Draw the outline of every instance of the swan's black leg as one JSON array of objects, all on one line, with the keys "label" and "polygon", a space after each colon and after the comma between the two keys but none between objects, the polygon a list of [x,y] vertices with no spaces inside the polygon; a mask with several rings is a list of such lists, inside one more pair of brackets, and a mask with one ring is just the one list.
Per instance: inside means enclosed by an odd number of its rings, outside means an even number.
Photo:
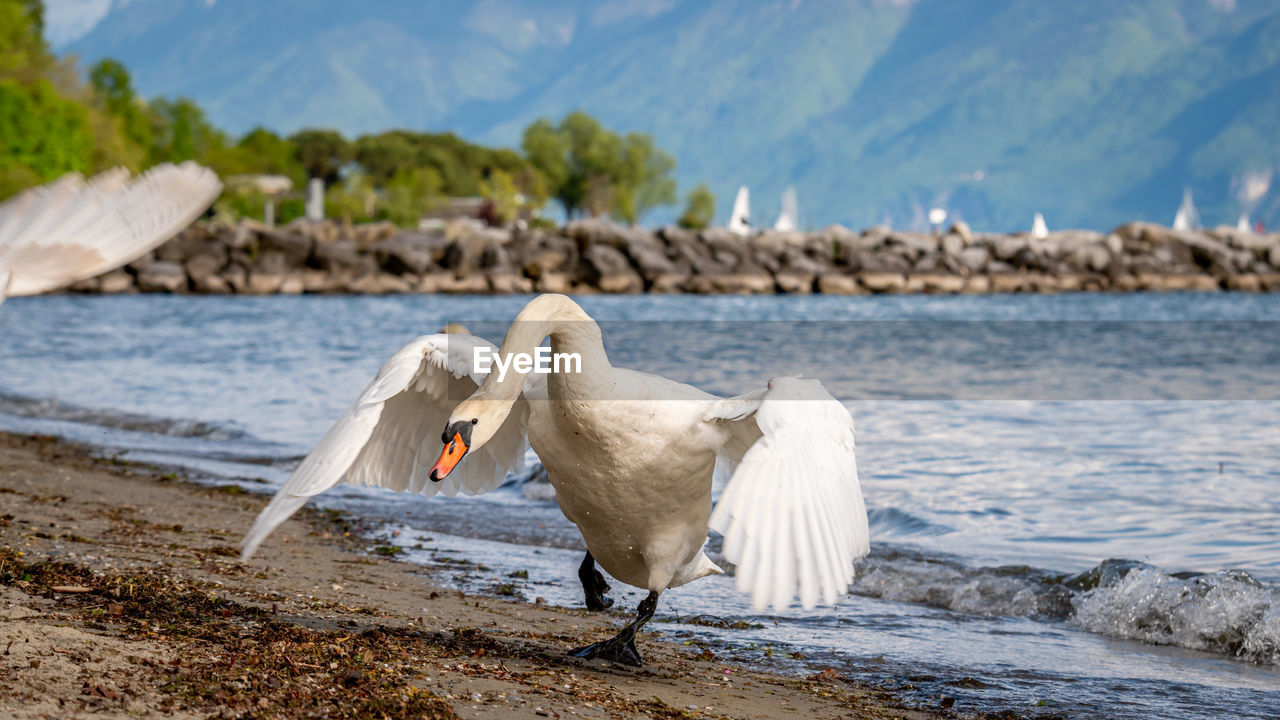
[{"label": "swan's black leg", "polygon": [[659,591],[651,591],[639,605],[637,611],[637,618],[614,637],[573,651],[571,655],[579,658],[592,659],[599,658],[639,667],[644,664],[635,643],[635,638],[639,631],[655,614]]},{"label": "swan's black leg", "polygon": [[588,610],[597,611],[602,611],[612,606],[613,600],[604,595],[610,588],[600,571],[596,569],[594,558],[588,551],[578,570],[578,574],[583,586],[586,600],[586,606]]}]

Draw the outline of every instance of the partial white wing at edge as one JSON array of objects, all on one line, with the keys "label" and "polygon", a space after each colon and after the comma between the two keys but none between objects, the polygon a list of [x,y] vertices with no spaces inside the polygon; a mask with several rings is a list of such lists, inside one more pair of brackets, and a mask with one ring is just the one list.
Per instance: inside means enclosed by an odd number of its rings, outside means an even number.
[{"label": "partial white wing at edge", "polygon": [[146,254],[188,226],[211,205],[223,188],[215,173],[191,162],[177,166],[162,163],[130,182],[123,167],[104,172],[86,183],[79,174],[70,174],[46,185],[27,190],[0,205],[0,273],[11,273],[8,296],[30,295],[48,291],[118,268]]},{"label": "partial white wing at edge", "polygon": [[528,403],[521,397],[497,434],[477,452],[469,454],[445,480],[432,483],[426,475],[442,448],[441,433],[453,408],[477,389],[485,377],[471,366],[476,346],[485,346],[496,352],[495,346],[480,338],[455,334],[435,334],[417,338],[396,352],[384,365],[356,403],[325,434],[263,511],[241,544],[243,558],[248,559],[271,532],[306,503],[309,498],[341,482],[435,495],[478,494],[498,488],[508,473],[521,471],[527,446]]},{"label": "partial white wing at edge", "polygon": [[726,424],[730,434],[717,460],[717,470],[733,473],[712,513],[710,527],[724,536],[723,553],[737,567],[735,580],[738,590],[750,594],[754,608],[759,611],[770,605],[784,609],[798,595],[803,608],[812,608],[819,600],[832,605],[853,579],[853,563],[869,552],[868,520],[856,470],[853,420],[847,409],[817,381],[778,377],[770,382],[769,390],[715,403],[704,418],[709,422]]}]

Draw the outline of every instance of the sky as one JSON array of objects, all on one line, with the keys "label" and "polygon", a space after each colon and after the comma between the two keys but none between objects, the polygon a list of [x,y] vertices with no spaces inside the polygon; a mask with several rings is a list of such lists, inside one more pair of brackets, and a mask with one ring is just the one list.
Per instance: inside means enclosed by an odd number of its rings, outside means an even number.
[{"label": "sky", "polygon": [[[124,4],[132,0],[45,0],[46,10],[46,34],[49,41],[55,48],[74,41],[93,29],[109,11],[113,3]],[[647,17],[661,12],[671,6],[671,0],[616,0],[602,5],[594,20],[598,24],[605,24],[636,16]],[[1206,0],[1210,5],[1223,12],[1235,11],[1238,0]],[[217,0],[204,0],[207,4],[212,5]],[[911,0],[891,0],[891,2],[905,2]]]},{"label": "sky", "polygon": [[[56,48],[73,42],[89,32],[107,15],[113,4],[113,0],[45,0],[46,12],[46,38]],[[673,4],[671,0],[614,0],[603,4],[592,19],[593,24],[602,25],[637,17],[650,17],[669,9]],[[115,5],[125,4],[132,0],[114,0]],[[213,5],[217,0],[203,0],[208,5]],[[1233,2],[1236,0],[1210,0],[1217,2]]]},{"label": "sky", "polygon": [[46,35],[49,42],[56,47],[72,42],[93,29],[110,10],[112,0],[45,0],[46,12]]}]

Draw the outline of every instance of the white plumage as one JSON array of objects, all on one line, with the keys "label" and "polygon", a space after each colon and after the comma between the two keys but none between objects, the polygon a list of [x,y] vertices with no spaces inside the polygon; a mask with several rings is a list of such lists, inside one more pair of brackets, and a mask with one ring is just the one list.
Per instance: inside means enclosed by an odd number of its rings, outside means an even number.
[{"label": "white plumage", "polygon": [[130,182],[128,170],[121,168],[106,171],[87,181],[74,172],[46,185],[27,190],[0,204],[0,297],[39,294],[124,266],[160,245],[198,218],[216,199],[222,188],[214,172],[190,162],[177,166],[162,163]]},{"label": "white plumage", "polygon": [[426,474],[441,448],[440,433],[453,406],[473,394],[485,377],[471,368],[475,346],[496,350],[490,342],[472,336],[442,333],[418,337],[399,350],[385,363],[357,401],[320,440],[257,519],[242,543],[243,555],[248,558],[271,531],[300,508],[311,497],[341,482],[452,497],[461,492],[472,496],[498,488],[508,472],[522,471],[527,441],[524,425],[528,414],[528,403],[521,401],[490,442],[441,483],[428,481]]},{"label": "white plumage", "polygon": [[767,392],[713,406],[706,415],[710,422],[730,422],[732,432],[757,437],[740,456],[743,440],[728,444],[721,453],[734,468],[730,481],[711,516],[709,526],[724,536],[723,554],[739,568],[735,579],[738,590],[750,594],[757,611],[770,604],[782,609],[798,594],[802,607],[813,608],[819,600],[832,605],[853,579],[853,562],[869,551],[869,531],[856,469],[853,420],[847,410],[815,380],[782,377],[771,381]]},{"label": "white plumage", "polygon": [[[797,596],[804,607],[834,603],[853,579],[853,563],[869,551],[868,521],[857,477],[852,416],[816,379],[776,378],[765,389],[726,400],[662,377],[613,367],[605,354],[598,325],[568,297],[545,294],[528,303],[508,332],[500,354],[531,353],[549,335],[553,353],[578,353],[582,372],[530,375],[511,368],[501,380],[495,372],[484,377],[472,367],[473,349],[488,342],[464,335],[427,335],[406,345],[387,362],[357,402],[320,441],[255,522],[242,544],[244,558],[311,496],[341,482],[434,494],[479,493],[495,489],[523,458],[527,440],[543,462],[563,513],[581,530],[589,552],[583,567],[592,571],[596,561],[618,580],[651,591],[636,623],[612,642],[608,657],[638,663],[634,633],[651,615],[659,592],[721,570],[702,553],[709,527],[724,535],[723,555],[737,566],[736,583],[758,609],[788,606]],[[452,435],[460,425],[469,433],[460,456],[444,444],[440,429]],[[728,478],[728,484],[712,512],[713,477]],[[591,602],[587,569],[579,572]],[[599,642],[582,656],[597,657]],[[430,478],[443,467],[443,481]]]}]

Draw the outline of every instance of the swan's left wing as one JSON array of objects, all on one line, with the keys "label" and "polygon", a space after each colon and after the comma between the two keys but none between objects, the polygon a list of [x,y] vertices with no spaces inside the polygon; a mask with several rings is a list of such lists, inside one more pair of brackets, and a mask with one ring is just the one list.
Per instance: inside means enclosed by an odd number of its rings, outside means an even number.
[{"label": "swan's left wing", "polygon": [[328,430],[260,514],[240,545],[246,560],[269,534],[314,496],[340,483],[372,486],[431,495],[479,494],[500,487],[508,471],[520,472],[527,447],[526,421],[530,407],[523,397],[518,399],[501,428],[484,447],[468,455],[444,481],[435,482],[426,477],[442,446],[440,433],[455,406],[476,391],[486,375],[472,366],[476,347],[497,348],[481,338],[457,334],[436,334],[419,337],[398,350],[384,365],[353,406]]},{"label": "swan's left wing", "polygon": [[763,391],[714,403],[703,419],[725,427],[727,438],[717,457],[717,471],[731,477],[712,513],[710,527],[724,536],[723,553],[736,567],[736,588],[751,595],[754,608],[760,611],[770,605],[783,609],[798,595],[802,606],[810,609],[820,600],[831,605],[853,580],[853,563],[869,551],[868,519],[857,476],[852,416],[817,380],[777,378]]},{"label": "swan's left wing", "polygon": [[190,162],[179,165],[161,164],[130,182],[124,168],[107,171],[86,182],[77,174],[69,174],[49,184],[25,191],[0,205],[0,277],[9,273],[8,296],[29,295],[48,291],[121,267],[159,246],[199,217],[215,200],[223,187],[212,171]]}]

